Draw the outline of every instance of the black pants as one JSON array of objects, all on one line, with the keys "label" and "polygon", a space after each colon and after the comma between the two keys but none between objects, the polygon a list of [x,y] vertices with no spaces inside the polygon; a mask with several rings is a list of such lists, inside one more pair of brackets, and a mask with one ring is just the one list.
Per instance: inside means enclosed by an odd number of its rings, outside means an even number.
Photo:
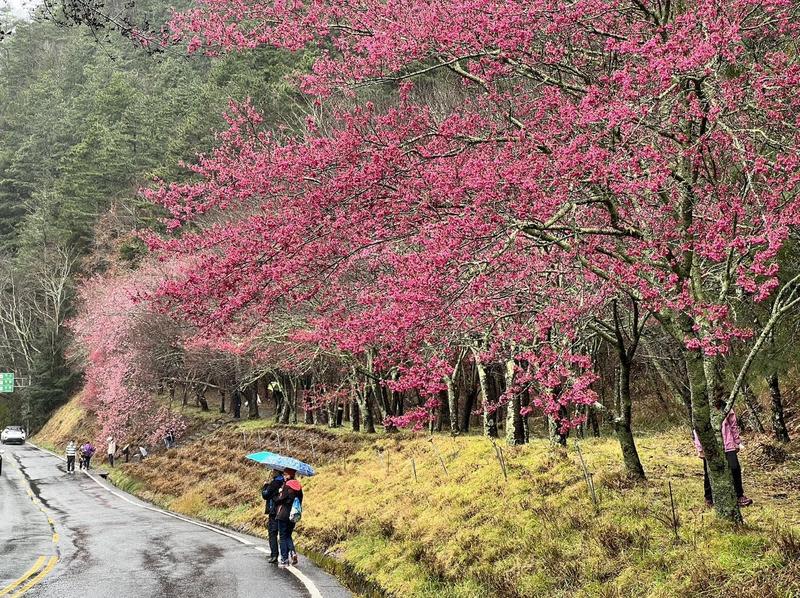
[{"label": "black pants", "polygon": [[[741,469],[738,458],[737,451],[727,451],[725,453],[729,466],[731,470],[736,494],[737,498],[741,498],[744,494]],[[706,501],[713,501],[712,491],[709,477],[707,461],[703,458],[704,470],[704,493]]]},{"label": "black pants", "polygon": [[75,466],[75,456],[73,455],[69,455],[71,456],[67,456],[67,472],[74,472]]},{"label": "black pants", "polygon": [[278,522],[274,516],[270,515],[268,519],[268,533],[270,549],[270,559],[278,558],[279,554],[278,534],[279,530]]},{"label": "black pants", "polygon": [[114,467],[114,454],[109,453],[108,456],[108,460],[110,467]]}]

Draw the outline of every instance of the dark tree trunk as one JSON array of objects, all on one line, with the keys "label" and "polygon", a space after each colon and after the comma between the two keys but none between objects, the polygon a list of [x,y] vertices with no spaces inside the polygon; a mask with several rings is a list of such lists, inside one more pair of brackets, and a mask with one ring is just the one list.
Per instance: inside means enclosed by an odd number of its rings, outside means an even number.
[{"label": "dark tree trunk", "polygon": [[750,417],[752,421],[753,427],[756,431],[762,434],[765,433],[765,429],[761,420],[760,413],[761,409],[758,400],[751,387],[748,383],[745,383],[742,388],[742,395],[749,412]]},{"label": "dark tree trunk", "polygon": [[205,399],[205,395],[207,391],[207,387],[203,385],[198,385],[195,390],[195,394],[196,404],[205,412],[209,411],[209,406],[207,400]]},{"label": "dark tree trunk", "polygon": [[450,422],[449,404],[449,400],[448,395],[446,390],[441,391],[439,396],[440,402],[439,415],[437,423],[437,431],[441,432],[446,422]]},{"label": "dark tree trunk", "polygon": [[594,437],[600,437],[600,430],[598,418],[596,410],[590,406],[588,417],[588,421]]},{"label": "dark tree trunk", "polygon": [[284,406],[285,398],[283,392],[276,386],[273,391],[273,399],[275,403],[275,412],[274,419],[276,423],[280,423],[281,416]]},{"label": "dark tree trunk", "polygon": [[253,419],[259,419],[260,416],[257,398],[257,394],[254,386],[252,385],[246,389],[246,395],[247,397],[249,410],[248,411],[248,418],[252,420]]},{"label": "dark tree trunk", "polygon": [[360,423],[361,419],[360,414],[360,408],[357,400],[353,400],[351,404],[350,414],[351,416],[352,428],[354,432],[360,432],[361,428]]},{"label": "dark tree trunk", "polygon": [[468,432],[471,424],[472,413],[475,408],[478,392],[475,388],[469,390],[466,394],[463,412],[462,415],[462,423],[461,428],[463,432]]},{"label": "dark tree trunk", "polygon": [[632,407],[632,400],[630,387],[631,361],[625,356],[620,354],[620,369],[618,379],[618,400],[617,415],[614,419],[614,428],[622,451],[625,468],[629,474],[644,480],[645,475],[631,429]]},{"label": "dark tree trunk", "polygon": [[221,386],[218,390],[220,399],[220,404],[219,413],[225,413],[226,393],[225,389]]},{"label": "dark tree trunk", "polygon": [[770,389],[771,401],[772,423],[773,434],[777,440],[783,443],[789,443],[790,439],[787,427],[785,421],[779,379],[777,372],[773,372],[768,378],[768,384]]}]

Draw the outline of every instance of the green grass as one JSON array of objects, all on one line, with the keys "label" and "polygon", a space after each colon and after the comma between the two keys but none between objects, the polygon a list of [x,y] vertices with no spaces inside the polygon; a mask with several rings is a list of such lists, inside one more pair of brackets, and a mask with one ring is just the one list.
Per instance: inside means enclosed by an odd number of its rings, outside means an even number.
[{"label": "green grass", "polygon": [[[369,437],[300,426],[282,427],[262,419],[226,427],[208,438],[145,461],[115,469],[113,482],[162,506],[238,530],[264,535],[263,503],[258,494],[266,472],[242,459],[255,445],[286,450],[307,461],[315,457],[319,476],[303,480],[306,496],[305,514],[298,530],[299,544],[360,588],[378,588],[388,596],[466,598],[487,596],[532,597],[646,596],[651,597],[792,597],[800,595],[800,534],[800,462],[796,459],[779,466],[759,467],[753,442],[742,456],[746,488],[757,504],[745,511],[746,525],[737,528],[718,520],[702,501],[702,467],[683,431],[651,434],[637,439],[649,481],[634,485],[620,470],[619,446],[612,437],[581,442],[583,454],[596,486],[598,505],[593,503],[573,444],[564,452],[539,439],[523,447],[504,447],[508,470],[506,483],[492,443],[481,437],[416,436],[406,433]],[[671,513],[670,482],[679,522],[677,539],[668,519]]]}]

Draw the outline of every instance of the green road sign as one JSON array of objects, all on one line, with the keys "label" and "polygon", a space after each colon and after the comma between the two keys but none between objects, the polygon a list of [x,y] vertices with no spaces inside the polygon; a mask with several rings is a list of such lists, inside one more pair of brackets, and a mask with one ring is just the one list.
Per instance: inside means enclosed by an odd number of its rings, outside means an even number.
[{"label": "green road sign", "polygon": [[0,373],[0,393],[9,393],[13,392],[14,388],[14,381],[15,383],[14,373]]}]

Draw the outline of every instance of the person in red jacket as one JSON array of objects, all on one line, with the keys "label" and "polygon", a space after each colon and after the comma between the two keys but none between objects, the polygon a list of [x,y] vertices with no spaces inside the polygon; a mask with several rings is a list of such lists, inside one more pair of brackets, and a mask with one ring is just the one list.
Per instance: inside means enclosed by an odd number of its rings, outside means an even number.
[{"label": "person in red jacket", "polygon": [[298,558],[293,541],[292,535],[296,522],[291,520],[290,516],[295,499],[303,500],[303,493],[301,485],[296,478],[296,471],[287,467],[284,471],[285,482],[274,502],[277,508],[276,519],[278,524],[280,551],[279,567],[287,567],[298,563]]}]

